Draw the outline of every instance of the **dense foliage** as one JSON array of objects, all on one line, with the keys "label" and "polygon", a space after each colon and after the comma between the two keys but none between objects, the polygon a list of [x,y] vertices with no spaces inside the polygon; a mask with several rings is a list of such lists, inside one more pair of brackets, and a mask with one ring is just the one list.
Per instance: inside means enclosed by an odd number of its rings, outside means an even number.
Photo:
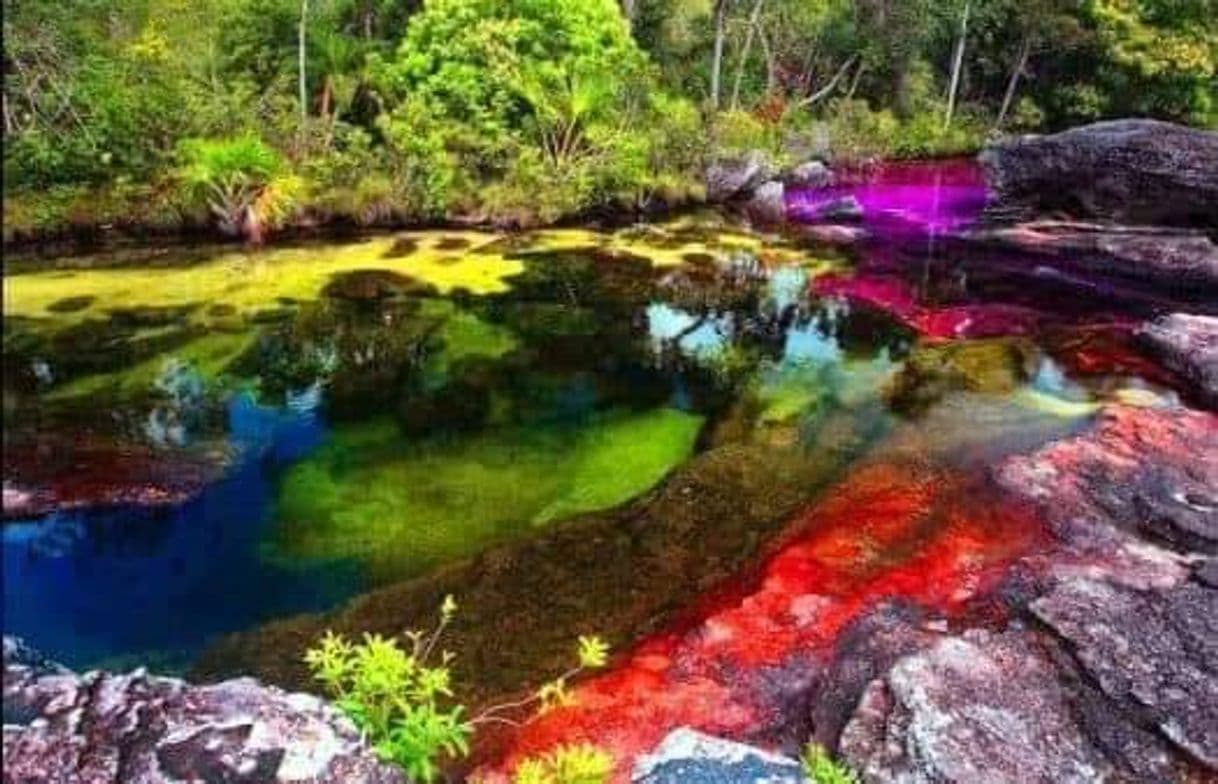
[{"label": "dense foliage", "polygon": [[[795,158],[825,148],[839,156],[919,156],[969,151],[995,130],[1050,129],[1095,118],[1139,114],[1210,126],[1218,124],[1218,10],[1211,0],[503,0],[17,0],[4,8],[4,96],[6,235],[112,223],[170,227],[212,220],[254,237],[266,225],[301,217],[368,224],[461,216],[508,223],[548,221],[590,209],[649,206],[696,198],[703,160],[721,149],[758,146]],[[254,151],[258,144],[277,162],[272,180],[255,171],[224,198],[196,175],[223,150]]]}]

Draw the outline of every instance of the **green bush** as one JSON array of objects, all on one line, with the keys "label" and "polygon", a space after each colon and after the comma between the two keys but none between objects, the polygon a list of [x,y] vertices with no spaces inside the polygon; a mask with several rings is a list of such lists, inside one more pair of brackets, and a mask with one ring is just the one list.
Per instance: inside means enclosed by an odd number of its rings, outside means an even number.
[{"label": "green bush", "polygon": [[613,757],[603,750],[590,744],[572,745],[562,745],[542,756],[524,759],[517,767],[512,780],[514,784],[604,784],[613,770]]},{"label": "green bush", "polygon": [[859,784],[859,779],[856,773],[840,763],[833,760],[823,747],[814,743],[808,743],[801,757],[801,762],[804,774],[813,784]]},{"label": "green bush", "polygon": [[287,171],[279,155],[255,136],[247,135],[228,139],[187,139],[180,142],[178,154],[182,164],[179,170],[179,176],[187,194],[199,203],[207,206],[225,233],[259,242],[264,227],[278,226],[291,214],[303,197],[304,185],[303,180]]},{"label": "green bush", "polygon": [[[443,757],[457,758],[469,753],[469,741],[478,726],[489,723],[517,724],[504,714],[534,705],[542,712],[574,702],[566,684],[583,670],[604,667],[609,649],[598,637],[579,637],[577,653],[578,665],[543,686],[528,699],[491,706],[472,718],[464,718],[465,709],[454,700],[448,667],[455,655],[436,646],[458,609],[453,596],[445,596],[437,626],[429,632],[409,631],[403,635],[408,649],[401,648],[397,640],[365,633],[362,643],[353,644],[329,631],[304,657],[312,675],[367,738],[381,758],[401,767],[413,779],[432,782],[439,773],[438,761]],[[604,758],[582,747],[545,758],[541,763],[549,774],[598,771]],[[539,779],[548,783],[593,784],[597,779]],[[438,656],[438,665],[429,663]]]}]

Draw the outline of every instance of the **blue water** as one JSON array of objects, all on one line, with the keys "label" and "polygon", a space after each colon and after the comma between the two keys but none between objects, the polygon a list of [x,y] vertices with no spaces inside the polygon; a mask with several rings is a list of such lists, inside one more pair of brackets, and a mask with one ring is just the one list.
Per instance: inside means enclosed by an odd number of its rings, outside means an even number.
[{"label": "blue water", "polygon": [[160,509],[133,507],[59,513],[42,521],[10,522],[3,527],[4,630],[25,637],[59,660],[73,667],[154,662],[161,670],[182,670],[206,643],[218,635],[289,614],[327,608],[366,587],[355,564],[325,564],[291,569],[259,557],[259,543],[273,518],[274,489],[272,478],[278,468],[312,450],[324,438],[324,425],[312,411],[264,409],[243,393],[227,403],[227,428],[238,455],[234,468],[185,505]]}]

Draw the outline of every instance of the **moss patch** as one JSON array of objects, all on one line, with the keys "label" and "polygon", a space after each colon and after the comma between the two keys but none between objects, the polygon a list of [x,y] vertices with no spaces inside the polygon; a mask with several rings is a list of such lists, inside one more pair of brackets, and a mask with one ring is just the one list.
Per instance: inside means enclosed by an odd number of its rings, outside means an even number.
[{"label": "moss patch", "polygon": [[456,439],[439,439],[421,443],[406,442],[393,422],[381,421],[340,428],[322,451],[289,471],[281,484],[278,522],[267,550],[272,557],[292,559],[352,558],[366,563],[374,579],[384,580],[416,574],[435,564],[457,559],[561,518],[615,506],[650,488],[691,453],[702,419],[670,408],[646,412],[601,414],[579,427],[507,428]]}]

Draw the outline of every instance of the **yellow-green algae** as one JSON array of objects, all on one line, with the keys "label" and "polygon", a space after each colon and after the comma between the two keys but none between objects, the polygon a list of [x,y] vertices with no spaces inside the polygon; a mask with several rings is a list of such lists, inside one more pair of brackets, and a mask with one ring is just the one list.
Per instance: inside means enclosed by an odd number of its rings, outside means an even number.
[{"label": "yellow-green algae", "polygon": [[365,564],[374,580],[383,581],[418,574],[430,566],[457,559],[556,520],[617,505],[650,488],[690,455],[703,419],[674,409],[663,408],[639,413],[619,412],[600,413],[577,427],[552,426],[503,428],[459,438],[412,442],[403,439],[393,421],[383,420],[337,428],[325,448],[288,471],[280,487],[277,523],[266,550],[277,559],[354,559]]},{"label": "yellow-green algae", "polygon": [[[190,316],[191,322],[210,324],[252,314],[278,301],[314,301],[334,275],[361,270],[384,270],[409,277],[445,295],[461,289],[477,296],[509,291],[512,277],[523,272],[524,262],[512,257],[519,252],[593,248],[648,258],[656,267],[676,266],[693,257],[729,258],[735,252],[751,253],[767,264],[799,263],[821,271],[835,262],[813,258],[795,246],[727,228],[706,228],[687,220],[663,225],[604,232],[582,229],[554,229],[515,237],[480,231],[410,232],[332,245],[314,245],[253,251],[225,250],[205,261],[179,266],[105,266],[93,269],[54,269],[6,276],[3,296],[4,312],[9,316],[49,319],[58,327],[97,317],[120,308],[199,306]],[[68,313],[55,313],[52,306],[68,297],[88,299],[88,305]]]},{"label": "yellow-green algae", "polygon": [[202,336],[184,345],[149,358],[129,367],[110,372],[86,375],[55,388],[48,393],[47,400],[75,398],[110,392],[122,397],[130,397],[148,393],[173,361],[177,361],[189,366],[204,381],[209,383],[222,376],[232,363],[246,351],[257,336],[254,331],[239,333],[213,332]]}]

